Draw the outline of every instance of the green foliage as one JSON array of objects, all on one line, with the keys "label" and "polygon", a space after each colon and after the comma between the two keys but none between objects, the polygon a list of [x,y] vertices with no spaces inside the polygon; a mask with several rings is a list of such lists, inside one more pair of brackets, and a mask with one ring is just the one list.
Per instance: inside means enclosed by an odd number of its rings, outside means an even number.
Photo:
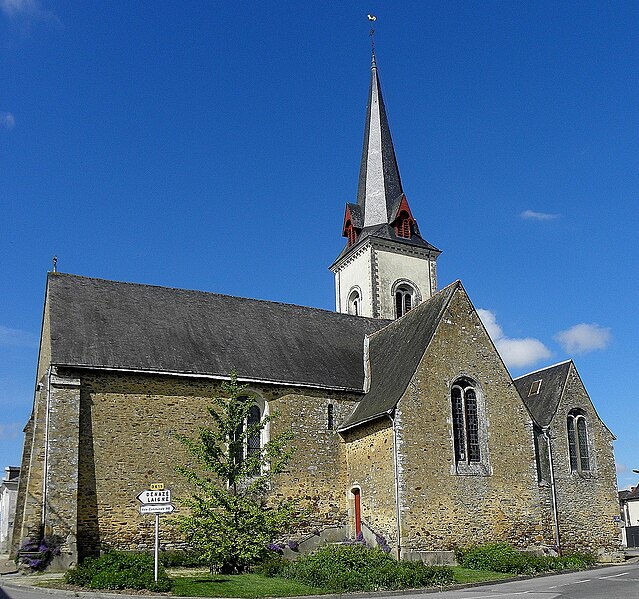
[{"label": "green foliage", "polygon": [[176,517],[174,521],[190,546],[199,551],[213,572],[230,573],[244,572],[268,554],[267,545],[274,539],[289,531],[298,520],[299,509],[297,500],[266,501],[271,479],[283,471],[293,454],[292,432],[288,431],[273,437],[261,447],[247,454],[245,450],[251,440],[257,439],[273,417],[264,417],[258,422],[247,424],[253,401],[251,397],[243,401],[245,386],[238,384],[236,374],[232,372],[230,381],[222,385],[223,396],[213,398],[213,405],[207,410],[213,422],[213,428],[200,428],[196,439],[177,436],[198,463],[198,469],[190,466],[177,468],[195,488],[192,496],[181,503],[190,509],[190,514]]},{"label": "green foliage", "polygon": [[217,597],[242,598],[253,599],[257,597],[286,597],[304,595],[316,595],[322,593],[322,589],[317,589],[293,580],[278,578],[269,578],[259,574],[247,574],[226,576],[222,575],[202,575],[176,576],[174,583],[172,595],[182,597]]},{"label": "green foliage", "polygon": [[98,558],[88,558],[79,566],[71,569],[65,574],[64,582],[92,589],[145,589],[157,592],[165,592],[171,589],[172,582],[160,564],[158,570],[158,582],[154,582],[154,560],[152,555],[148,554],[111,551]]},{"label": "green foliage", "polygon": [[314,587],[323,588],[329,592],[342,592],[388,590],[434,586],[442,586],[453,582],[453,574],[451,569],[444,566],[427,566],[419,562],[398,561],[378,548],[372,549],[359,545],[327,545],[311,555],[303,556],[292,562],[280,561],[280,567],[270,567],[263,572],[272,576],[279,576],[300,581]]},{"label": "green foliage", "polygon": [[507,543],[492,543],[456,551],[456,556],[461,566],[475,570],[486,570],[514,574],[522,574],[531,575],[541,572],[558,571],[568,569],[583,569],[592,566],[595,562],[594,557],[586,554],[575,554],[558,557],[529,555],[518,551]]},{"label": "green foliage", "polygon": [[159,552],[160,562],[165,568],[190,568],[208,566],[207,560],[203,557],[201,552],[196,550],[170,550]]}]

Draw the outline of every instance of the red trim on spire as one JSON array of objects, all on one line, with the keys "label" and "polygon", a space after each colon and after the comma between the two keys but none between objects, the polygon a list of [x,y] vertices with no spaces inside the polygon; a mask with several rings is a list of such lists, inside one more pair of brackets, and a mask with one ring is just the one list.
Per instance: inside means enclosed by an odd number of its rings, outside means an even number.
[{"label": "red trim on spire", "polygon": [[348,243],[348,247],[354,245],[357,240],[358,235],[359,231],[352,225],[352,220],[349,207],[347,205],[345,214],[343,227],[342,236],[347,237]]}]

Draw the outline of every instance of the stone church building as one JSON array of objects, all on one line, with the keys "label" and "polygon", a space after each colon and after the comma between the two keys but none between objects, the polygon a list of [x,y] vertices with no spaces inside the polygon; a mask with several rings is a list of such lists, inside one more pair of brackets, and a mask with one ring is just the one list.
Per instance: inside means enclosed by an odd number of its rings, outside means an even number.
[{"label": "stone church building", "polygon": [[440,251],[424,239],[403,189],[373,56],[357,199],[346,205],[343,229],[346,245],[330,268],[335,276],[336,312],[203,292],[103,280],[54,272],[48,274],[33,412],[26,426],[13,544],[17,547],[28,538],[54,534],[63,540],[61,567],[107,547],[135,549],[152,545],[153,518],[140,515],[136,496],[153,482],[164,481],[176,497],[189,492],[174,466],[189,461],[175,434],[191,435],[206,419],[206,409],[233,368],[248,386],[262,415],[279,413],[262,437],[292,428],[297,451],[287,473],[274,481],[273,496],[300,495],[310,508],[309,521],[297,536],[302,548],[327,540],[363,535],[372,544],[382,536],[397,556],[441,562],[451,558],[453,547],[502,540],[526,548],[592,551],[605,561],[619,558],[620,536],[612,434],[598,416],[572,360],[512,379],[460,281],[438,290],[436,268]]}]

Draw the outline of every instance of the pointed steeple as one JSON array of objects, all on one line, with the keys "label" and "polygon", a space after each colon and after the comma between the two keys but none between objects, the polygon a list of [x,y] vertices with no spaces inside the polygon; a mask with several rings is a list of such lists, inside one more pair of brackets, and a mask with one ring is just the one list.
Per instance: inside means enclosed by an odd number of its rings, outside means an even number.
[{"label": "pointed steeple", "polygon": [[371,66],[371,79],[368,100],[363,149],[360,170],[357,199],[357,203],[361,208],[364,218],[364,227],[391,222],[393,218],[393,211],[403,191],[381,89],[374,51],[373,50]]}]

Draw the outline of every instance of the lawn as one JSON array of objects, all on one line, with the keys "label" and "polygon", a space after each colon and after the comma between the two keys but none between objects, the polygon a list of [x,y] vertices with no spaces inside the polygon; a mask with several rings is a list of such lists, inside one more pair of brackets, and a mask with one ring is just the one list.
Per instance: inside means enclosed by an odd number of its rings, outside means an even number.
[{"label": "lawn", "polygon": [[[322,594],[326,592],[321,589],[311,587],[294,581],[255,574],[231,575],[226,576],[218,575],[213,576],[203,572],[192,574],[183,571],[172,575],[174,582],[172,594],[177,596],[192,597],[229,597],[250,599],[260,597],[285,597]],[[471,570],[459,567],[453,567],[456,583],[472,583],[496,580],[511,577],[511,575],[493,572]]]},{"label": "lawn", "polygon": [[451,568],[453,570],[456,583],[461,584],[474,583],[490,581],[494,581],[507,578],[512,578],[513,574],[508,574],[489,571],[483,571],[467,569],[460,566],[455,566]]},{"label": "lawn", "polygon": [[321,594],[325,591],[301,583],[280,578],[273,578],[255,574],[229,575],[211,575],[203,573],[195,575],[176,575],[172,576],[174,583],[172,591],[172,595],[187,597],[224,597],[245,598],[268,597],[287,597],[305,595]]}]

